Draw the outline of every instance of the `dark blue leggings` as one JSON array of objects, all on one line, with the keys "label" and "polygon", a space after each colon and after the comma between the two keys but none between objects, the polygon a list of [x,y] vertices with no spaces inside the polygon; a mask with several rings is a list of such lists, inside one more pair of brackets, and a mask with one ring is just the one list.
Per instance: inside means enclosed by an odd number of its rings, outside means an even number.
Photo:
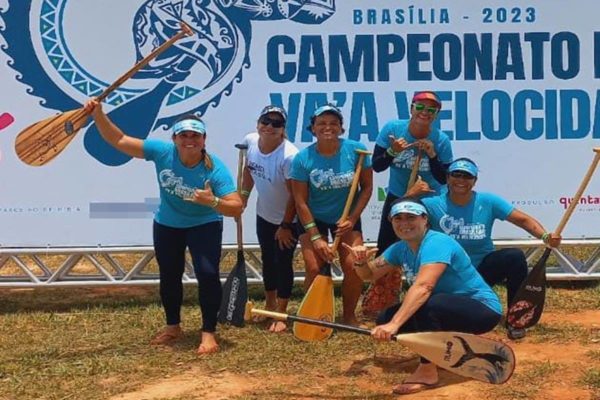
[{"label": "dark blue leggings", "polygon": [[380,255],[390,246],[399,240],[393,229],[392,225],[388,218],[392,203],[399,197],[392,194],[388,192],[383,206],[378,235],[377,242],[377,247],[378,251],[376,257]]},{"label": "dark blue leggings", "polygon": [[182,278],[185,266],[185,249],[189,248],[198,285],[198,297],[203,320],[202,331],[207,332],[216,332],[217,314],[221,303],[222,291],[219,273],[219,264],[221,256],[222,233],[223,227],[222,222],[218,221],[188,228],[174,228],[159,224],[155,221],[153,227],[154,249],[160,272],[160,295],[166,316],[166,323],[169,325],[180,324],[180,311],[183,299],[183,289]]},{"label": "dark blue leggings", "polygon": [[499,283],[506,283],[507,291],[507,304],[510,306],[515,295],[522,283],[526,278],[528,273],[528,269],[526,257],[522,250],[515,248],[506,248],[494,251],[485,256],[477,268],[480,274],[488,285],[492,286]]},{"label": "dark blue leggings", "polygon": [[[465,296],[439,293],[431,295],[427,301],[406,322],[397,332],[404,333],[438,331],[450,331],[479,334],[491,331],[501,319],[501,315],[479,301]],[[383,311],[376,320],[377,325],[385,324],[390,321],[402,304],[396,304]],[[430,363],[427,359],[421,357],[421,363]]]},{"label": "dark blue leggings", "polygon": [[[296,246],[296,242],[292,248],[288,248],[280,249],[278,242],[275,238],[275,234],[279,226],[269,222],[257,215],[256,224],[256,231],[261,251],[261,259],[263,267],[263,279],[265,290],[270,291],[277,290],[277,297],[283,299],[289,299],[292,291],[294,275],[293,270],[293,259]],[[298,236],[295,228],[293,231],[295,241]]]}]

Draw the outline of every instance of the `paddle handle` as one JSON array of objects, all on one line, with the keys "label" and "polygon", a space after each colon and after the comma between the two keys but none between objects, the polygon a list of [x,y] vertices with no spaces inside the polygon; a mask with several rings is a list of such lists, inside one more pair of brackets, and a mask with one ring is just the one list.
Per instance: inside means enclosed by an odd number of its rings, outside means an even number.
[{"label": "paddle handle", "polygon": [[582,195],[593,175],[597,166],[600,161],[600,147],[598,148],[594,148],[595,155],[593,160],[584,177],[575,195],[569,205],[558,225],[555,231],[557,235],[561,234],[569,219],[577,206]]},{"label": "paddle handle", "polygon": [[[350,189],[340,220],[344,220],[348,217],[358,186],[359,181],[362,170],[362,166],[363,162],[365,156],[370,153],[363,150],[356,150],[359,156],[356,168],[353,176],[353,180]],[[341,235],[336,235],[332,248],[333,253],[335,253],[341,242]]]},{"label": "paddle handle", "polygon": [[[239,151],[238,155],[237,184],[237,192],[241,197],[241,193],[243,182],[243,170],[245,161],[245,157],[248,146],[245,144],[236,144],[235,146]],[[235,219],[236,223],[237,239],[237,247],[239,251],[243,250],[243,235],[242,216]]]},{"label": "paddle handle", "polygon": [[420,164],[422,157],[422,152],[419,148],[415,162],[412,167],[411,172],[408,183],[407,188],[408,189],[412,187],[416,180],[420,165]]},{"label": "paddle handle", "polygon": [[193,32],[187,24],[180,22],[181,30],[171,38],[160,46],[155,49],[136,64],[101,93],[97,98],[99,102],[103,101],[106,97],[151,61],[184,36],[189,36],[193,35]]}]

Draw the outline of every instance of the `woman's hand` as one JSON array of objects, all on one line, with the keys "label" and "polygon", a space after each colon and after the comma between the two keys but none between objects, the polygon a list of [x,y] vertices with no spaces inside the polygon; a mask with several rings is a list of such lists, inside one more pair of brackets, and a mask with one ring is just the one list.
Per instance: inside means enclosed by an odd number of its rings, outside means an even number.
[{"label": "woman's hand", "polygon": [[393,135],[389,135],[388,137],[390,145],[390,147],[394,153],[400,153],[416,144],[417,142],[409,144],[404,138],[402,138],[396,139]]},{"label": "woman's hand", "polygon": [[425,194],[434,193],[437,191],[432,190],[428,183],[421,178],[420,174],[417,179],[413,185],[406,192],[405,196],[414,197],[419,197]]},{"label": "woman's hand", "polygon": [[103,114],[103,110],[101,102],[100,102],[95,98],[91,98],[84,104],[84,108],[95,120],[98,116]]},{"label": "woman's hand", "polygon": [[363,245],[359,245],[352,247],[345,243],[342,243],[342,246],[350,252],[354,259],[354,264],[365,264],[377,253],[378,249],[376,248],[368,248]]},{"label": "woman's hand", "polygon": [[311,242],[316,254],[324,261],[329,263],[333,262],[335,256],[333,252],[330,248],[327,241],[322,237],[318,239]]},{"label": "woman's hand", "polygon": [[352,218],[348,217],[344,219],[340,219],[336,224],[337,228],[335,232],[336,236],[340,236],[341,237],[347,233],[352,231],[353,228],[356,223]]},{"label": "woman's hand", "polygon": [[211,206],[215,200],[216,196],[213,193],[209,180],[206,180],[204,189],[196,189],[194,192],[193,197],[185,199],[195,203],[206,206]]},{"label": "woman's hand", "polygon": [[275,238],[277,241],[280,249],[282,250],[285,248],[292,249],[296,242],[291,229],[286,229],[279,227],[275,233]]},{"label": "woman's hand", "polygon": [[389,322],[382,325],[377,326],[371,330],[371,335],[374,339],[378,340],[387,341],[391,340],[393,336],[395,336],[397,332],[401,325],[393,322]]},{"label": "woman's hand", "polygon": [[426,153],[429,158],[434,158],[437,156],[434,145],[430,140],[426,139],[421,139],[417,142],[418,144],[417,145],[419,149],[426,152]]}]

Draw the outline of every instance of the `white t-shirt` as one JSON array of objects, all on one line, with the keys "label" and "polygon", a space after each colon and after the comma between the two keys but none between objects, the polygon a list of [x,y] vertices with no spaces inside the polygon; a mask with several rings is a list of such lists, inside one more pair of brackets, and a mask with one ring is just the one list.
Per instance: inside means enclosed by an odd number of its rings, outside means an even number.
[{"label": "white t-shirt", "polygon": [[272,224],[280,224],[283,219],[289,195],[286,185],[286,180],[289,179],[289,173],[292,161],[294,157],[298,152],[296,146],[286,139],[271,153],[265,154],[260,151],[258,144],[259,138],[259,134],[255,132],[245,136],[243,143],[248,144],[247,157],[247,164],[255,186],[258,193],[258,197],[256,209],[259,216]]}]

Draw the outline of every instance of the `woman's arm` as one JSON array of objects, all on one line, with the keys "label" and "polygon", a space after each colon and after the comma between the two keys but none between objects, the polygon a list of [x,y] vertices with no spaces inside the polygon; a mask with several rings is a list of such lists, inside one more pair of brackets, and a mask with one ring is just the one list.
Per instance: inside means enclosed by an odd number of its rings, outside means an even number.
[{"label": "woman's arm", "polygon": [[243,209],[247,208],[247,202],[250,196],[252,190],[254,186],[253,178],[248,167],[246,162],[243,171],[242,180],[242,184],[240,189],[242,202],[243,202]]},{"label": "woman's arm", "polygon": [[294,236],[292,229],[292,223],[296,214],[296,211],[294,199],[292,195],[291,185],[291,181],[289,179],[285,181],[286,187],[287,192],[288,191],[289,195],[284,214],[283,219],[280,226],[275,233],[275,238],[278,242],[280,249],[287,248],[292,248],[295,244]]},{"label": "woman's arm", "polygon": [[210,181],[206,180],[204,189],[195,189],[193,197],[186,199],[195,203],[214,208],[218,212],[226,216],[233,217],[240,217],[242,212],[242,200],[237,192],[233,192],[223,196],[219,197],[214,194],[210,185]]},{"label": "woman's arm", "polygon": [[144,158],[143,144],[143,140],[126,135],[113,123],[103,111],[101,103],[95,99],[91,99],[83,106],[92,116],[95,122],[99,132],[105,141],[120,151],[132,157],[139,158]]},{"label": "woman's arm", "polygon": [[562,237],[553,233],[548,233],[545,237],[546,231],[540,222],[531,216],[515,208],[508,216],[506,220],[526,231],[533,236],[539,239],[541,239],[551,247],[556,247],[560,245]]},{"label": "woman's arm", "polygon": [[391,164],[394,158],[386,151],[387,149],[380,146],[376,144],[374,148],[372,159],[372,164],[374,172],[381,172],[387,169]]}]

